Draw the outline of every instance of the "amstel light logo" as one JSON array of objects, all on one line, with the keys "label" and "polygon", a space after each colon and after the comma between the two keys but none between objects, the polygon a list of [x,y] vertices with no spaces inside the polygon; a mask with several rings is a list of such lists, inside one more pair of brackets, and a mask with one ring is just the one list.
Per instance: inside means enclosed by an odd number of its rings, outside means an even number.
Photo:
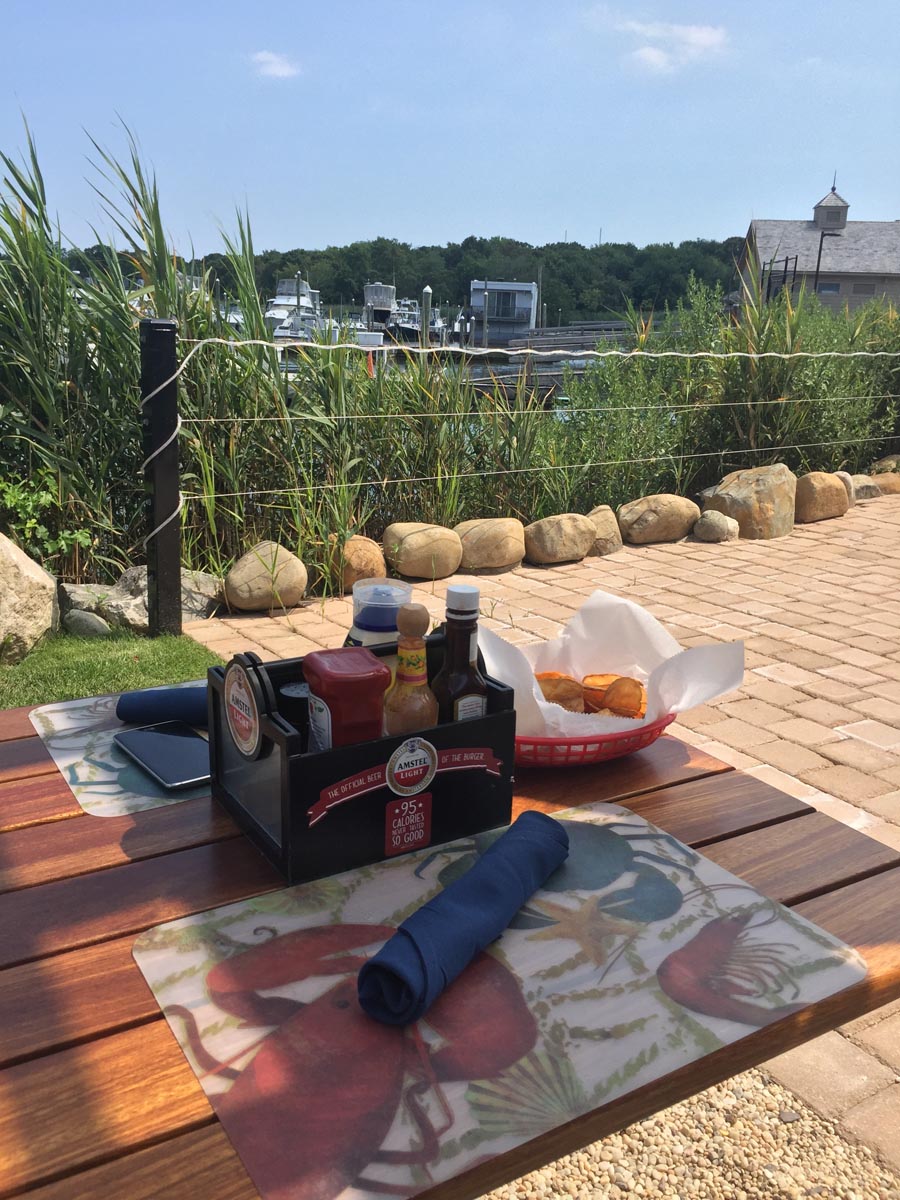
[{"label": "amstel light logo", "polygon": [[259,749],[261,733],[258,708],[244,668],[239,663],[232,663],[225,675],[224,687],[226,720],[230,733],[239,752],[246,757],[253,758]]},{"label": "amstel light logo", "polygon": [[386,780],[388,788],[397,795],[406,796],[415,794],[425,789],[434,778],[438,763],[438,755],[434,746],[429,742],[421,738],[414,737],[406,740],[395,750],[388,761],[386,771]]}]

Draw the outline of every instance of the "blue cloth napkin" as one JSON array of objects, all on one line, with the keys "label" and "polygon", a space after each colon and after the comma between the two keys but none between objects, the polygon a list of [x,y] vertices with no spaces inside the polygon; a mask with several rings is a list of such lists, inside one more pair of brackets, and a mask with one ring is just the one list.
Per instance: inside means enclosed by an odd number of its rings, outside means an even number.
[{"label": "blue cloth napkin", "polygon": [[207,684],[203,683],[196,686],[149,689],[123,693],[116,706],[116,717],[127,724],[151,724],[171,720],[181,720],[192,726],[206,727],[208,723],[207,702]]},{"label": "blue cloth napkin", "polygon": [[569,839],[563,825],[540,812],[527,811],[491,845],[470,870],[411,915],[373,958],[363,965],[358,978],[358,998],[365,1013],[387,1024],[403,1025],[416,1021],[485,946],[497,938],[508,926],[518,910],[568,856]]}]

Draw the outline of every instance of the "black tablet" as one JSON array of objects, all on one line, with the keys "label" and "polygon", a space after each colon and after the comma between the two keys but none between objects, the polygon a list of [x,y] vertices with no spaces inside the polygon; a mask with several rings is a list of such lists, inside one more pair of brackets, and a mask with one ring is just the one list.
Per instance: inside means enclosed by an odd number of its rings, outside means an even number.
[{"label": "black tablet", "polygon": [[201,784],[210,780],[209,743],[190,726],[180,721],[170,721],[146,727],[124,730],[114,735],[114,743],[144,770],[168,790],[176,790]]}]

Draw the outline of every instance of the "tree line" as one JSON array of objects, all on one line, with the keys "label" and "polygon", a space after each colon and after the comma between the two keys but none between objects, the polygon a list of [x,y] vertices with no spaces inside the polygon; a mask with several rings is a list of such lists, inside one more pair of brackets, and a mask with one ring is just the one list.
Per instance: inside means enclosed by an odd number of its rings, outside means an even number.
[{"label": "tree line", "polygon": [[[609,319],[620,315],[631,305],[646,312],[674,306],[685,297],[690,276],[706,284],[730,290],[735,281],[735,262],[744,239],[735,236],[721,241],[703,239],[638,247],[630,243],[608,243],[587,247],[575,242],[560,242],[537,246],[505,237],[482,238],[471,236],[456,244],[415,247],[395,239],[379,238],[321,250],[267,250],[254,257],[256,283],[263,298],[273,295],[277,280],[300,273],[319,291],[325,308],[357,308],[362,305],[364,283],[378,281],[395,284],[398,296],[419,297],[425,285],[432,287],[434,305],[460,306],[469,302],[470,280],[488,278],[540,282],[549,325]],[[205,270],[224,298],[237,291],[228,257],[220,253],[178,263],[186,273],[198,275]],[[106,249],[97,246],[69,252],[69,265],[83,274],[90,274],[92,262],[102,262]],[[133,275],[134,267],[123,253],[120,263],[126,276]]]}]

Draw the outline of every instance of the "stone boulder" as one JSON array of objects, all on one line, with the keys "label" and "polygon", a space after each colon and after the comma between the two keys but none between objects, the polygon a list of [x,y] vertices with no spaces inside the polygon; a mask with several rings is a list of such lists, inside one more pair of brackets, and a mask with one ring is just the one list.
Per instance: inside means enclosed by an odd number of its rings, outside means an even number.
[{"label": "stone boulder", "polygon": [[[181,568],[182,616],[183,621],[206,619],[214,615],[225,601],[224,582],[213,574]],[[127,568],[116,582],[116,588],[135,598],[141,599],[146,609],[148,590],[148,568],[144,565]]]},{"label": "stone boulder", "polygon": [[588,552],[589,556],[604,556],[622,549],[623,544],[621,534],[615,513],[609,505],[598,505],[588,513],[588,518],[593,523],[595,530],[595,542]]},{"label": "stone boulder", "polygon": [[787,535],[793,530],[796,486],[796,477],[783,463],[769,466],[743,469],[728,474],[718,485],[704,493],[705,510],[718,511],[737,520],[742,539],[768,539]]},{"label": "stone boulder", "polygon": [[[96,615],[113,628],[127,629],[140,635],[147,635],[149,630],[147,566],[129,567],[114,585],[87,584],[83,585],[59,583],[59,607],[64,618],[72,611]],[[223,583],[216,577],[206,573],[181,569],[182,602],[182,621],[206,619],[218,610],[224,598]],[[64,627],[68,629],[69,625],[64,621]]]},{"label": "stone boulder", "polygon": [[104,619],[97,614],[77,609],[73,609],[67,613],[62,622],[66,632],[75,636],[86,637],[108,637],[111,633],[111,627]]},{"label": "stone boulder", "polygon": [[874,475],[886,472],[897,472],[900,468],[900,454],[892,454],[884,457],[876,461],[870,469],[870,474]]},{"label": "stone boulder", "polygon": [[856,494],[852,476],[847,471],[836,471],[834,474],[836,478],[840,479],[844,486],[848,496],[849,507],[853,507],[856,502]]},{"label": "stone boulder", "polygon": [[637,545],[678,541],[687,536],[700,516],[700,509],[692,500],[673,494],[659,494],[645,497],[624,504],[617,510],[617,520],[624,541]]},{"label": "stone boulder", "polygon": [[855,496],[858,501],[879,498],[882,494],[878,485],[873,478],[868,475],[862,474],[851,475],[854,487]]},{"label": "stone boulder", "polygon": [[596,527],[590,518],[581,514],[567,513],[548,517],[530,524],[524,528],[525,556],[532,564],[547,564],[581,560],[590,552],[596,539]]},{"label": "stone boulder", "polygon": [[224,583],[225,599],[230,608],[242,611],[268,611],[293,607],[304,597],[308,580],[307,569],[299,558],[287,549],[272,541],[263,541],[254,546],[236,562],[226,576]]},{"label": "stone boulder", "polygon": [[5,535],[0,534],[0,662],[9,664],[21,661],[44,635],[57,629],[59,624],[56,580]]},{"label": "stone boulder", "polygon": [[454,527],[462,543],[461,570],[466,571],[509,569],[518,565],[525,556],[524,525],[516,518],[486,518],[466,521]]},{"label": "stone boulder", "polygon": [[893,495],[900,494],[900,474],[892,473],[883,473],[875,476],[875,481],[879,489],[881,495]]},{"label": "stone boulder", "polygon": [[692,533],[698,540],[709,543],[719,543],[736,540],[740,537],[740,531],[738,523],[735,519],[715,510],[708,510],[702,514],[693,527]]},{"label": "stone boulder", "polygon": [[343,592],[351,592],[355,582],[362,579],[384,577],[387,573],[385,559],[380,546],[374,540],[361,535],[351,535],[345,542],[343,547],[342,588]]},{"label": "stone boulder", "polygon": [[822,472],[811,472],[798,478],[796,486],[795,505],[795,521],[799,523],[810,523],[844,516],[849,508],[849,497],[844,483],[833,474]]},{"label": "stone boulder", "polygon": [[463,551],[460,536],[454,530],[437,525],[413,522],[398,522],[386,527],[382,537],[382,546],[386,560],[398,574],[412,578],[427,579],[445,578],[455,573],[459,567]]}]

